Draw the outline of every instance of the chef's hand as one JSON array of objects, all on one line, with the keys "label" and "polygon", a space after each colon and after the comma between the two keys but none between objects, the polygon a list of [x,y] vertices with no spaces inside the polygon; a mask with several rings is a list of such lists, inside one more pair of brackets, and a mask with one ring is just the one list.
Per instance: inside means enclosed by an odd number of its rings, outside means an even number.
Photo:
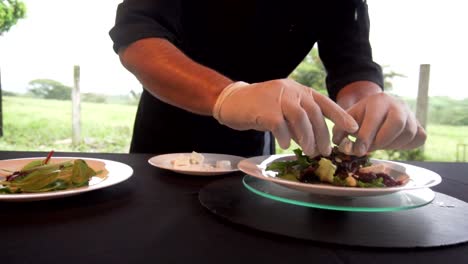
[{"label": "chef's hand", "polygon": [[298,143],[304,153],[311,156],[321,155],[329,155],[331,151],[330,137],[324,117],[329,118],[339,129],[348,133],[354,133],[358,128],[355,120],[340,107],[327,97],[290,79],[284,79],[252,84],[237,82],[225,88],[219,96],[213,110],[213,115],[220,123],[237,130],[244,130],[253,129],[261,131],[271,131],[278,141],[281,148],[285,149],[289,147],[291,138]]},{"label": "chef's hand", "polygon": [[[353,134],[356,138],[353,148],[354,155],[362,156],[368,152],[380,149],[398,149],[402,150],[415,148],[424,144],[426,137],[426,133],[408,106],[402,101],[382,92],[379,92],[374,94],[364,97],[348,108],[347,112],[356,120],[359,125],[359,130]],[[338,145],[349,133],[336,125],[333,129],[333,142]]]}]

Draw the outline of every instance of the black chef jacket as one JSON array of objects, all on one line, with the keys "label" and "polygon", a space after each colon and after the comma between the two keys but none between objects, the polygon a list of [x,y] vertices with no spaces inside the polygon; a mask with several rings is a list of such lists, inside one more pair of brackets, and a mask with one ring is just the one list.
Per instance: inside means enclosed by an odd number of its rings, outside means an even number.
[{"label": "black chef jacket", "polygon": [[[118,6],[115,26],[109,31],[116,51],[140,39],[152,37],[164,38],[170,41],[193,60],[217,71],[233,80],[252,83],[287,77],[310,51],[314,44],[318,43],[319,53],[327,72],[326,82],[329,95],[333,100],[341,88],[352,81],[367,80],[383,86],[381,68],[373,62],[371,48],[369,42],[369,21],[366,0],[290,0],[286,1],[256,0],[126,0]],[[200,152],[223,153],[244,156],[270,154],[274,152],[274,140],[269,139],[269,133],[251,130],[247,131],[237,131],[219,124],[213,117],[197,115],[162,102],[144,90],[138,108],[130,151],[156,154],[195,151]],[[262,104],[261,97],[257,103]]]}]

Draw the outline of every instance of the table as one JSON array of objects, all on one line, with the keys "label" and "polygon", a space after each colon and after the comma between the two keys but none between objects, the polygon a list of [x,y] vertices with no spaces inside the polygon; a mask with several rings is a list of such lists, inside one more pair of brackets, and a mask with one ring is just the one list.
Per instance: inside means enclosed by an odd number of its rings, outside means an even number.
[{"label": "table", "polygon": [[[114,160],[129,164],[134,170],[134,175],[127,181],[112,187],[66,198],[46,201],[17,203],[0,202],[0,216],[1,235],[0,249],[2,263],[92,263],[239,263],[245,261],[252,263],[455,263],[468,263],[468,244],[439,248],[402,250],[343,247],[289,238],[257,231],[229,223],[217,217],[201,206],[198,200],[198,191],[206,185],[222,177],[204,177],[184,176],[153,167],[146,161],[153,155],[145,154],[65,153],[56,153],[55,156],[80,156]],[[444,180],[434,190],[468,202],[468,163],[411,162],[411,164],[427,168],[440,174]],[[30,152],[0,151],[0,159],[46,156],[46,152]],[[241,173],[224,177],[242,177]]]}]

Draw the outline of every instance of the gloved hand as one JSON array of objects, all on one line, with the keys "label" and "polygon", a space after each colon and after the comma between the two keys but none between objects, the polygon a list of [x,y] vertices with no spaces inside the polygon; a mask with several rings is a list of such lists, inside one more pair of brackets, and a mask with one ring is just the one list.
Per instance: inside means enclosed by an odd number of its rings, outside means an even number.
[{"label": "gloved hand", "polygon": [[237,82],[225,88],[219,96],[213,110],[213,115],[220,123],[237,130],[244,130],[253,129],[261,131],[271,131],[278,141],[281,148],[285,149],[289,147],[291,138],[298,143],[304,153],[311,156],[321,155],[329,155],[331,151],[329,132],[323,116],[330,119],[339,128],[348,133],[353,133],[357,131],[358,127],[354,119],[330,99],[310,88],[288,79],[284,79],[252,84]]},{"label": "gloved hand", "polygon": [[[405,103],[387,94],[382,92],[365,97],[346,110],[356,120],[359,125],[359,130],[352,135],[356,136],[356,140],[353,146],[353,154],[359,156],[365,155],[368,152],[380,149],[411,149],[423,145],[426,139],[426,133],[415,117],[415,116]],[[333,129],[333,142],[338,145],[349,133],[340,127],[336,126]]]}]

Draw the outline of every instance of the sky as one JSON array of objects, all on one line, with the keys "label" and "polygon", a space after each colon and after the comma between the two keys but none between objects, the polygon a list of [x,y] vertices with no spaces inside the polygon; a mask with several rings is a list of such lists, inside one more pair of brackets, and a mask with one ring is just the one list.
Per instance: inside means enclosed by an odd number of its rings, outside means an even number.
[{"label": "sky", "polygon": [[[27,18],[22,20],[9,31],[0,37],[0,65],[3,90],[25,92],[29,81],[36,79],[51,79],[59,81],[69,86],[73,86],[73,65],[81,65],[81,91],[108,94],[126,94],[133,90],[141,90],[141,84],[121,65],[117,55],[112,51],[112,42],[108,34],[114,22],[116,7],[122,0],[23,0],[27,6]],[[393,92],[401,96],[416,97],[418,88],[419,68],[421,64],[431,64],[431,71],[429,92],[431,96],[448,96],[459,99],[468,98],[468,87],[465,70],[468,60],[468,35],[465,28],[468,23],[468,0],[368,0],[371,23],[370,37],[375,61],[389,70],[404,74],[406,78],[394,78],[393,83]]]},{"label": "sky", "polygon": [[466,70],[468,63],[468,36],[466,28],[468,24],[468,1],[464,0],[368,0],[371,25],[370,37],[373,49],[374,60],[382,65],[388,65],[388,69],[405,75],[408,77],[394,79],[394,92],[403,96],[416,97],[419,78],[419,69],[421,64],[430,64],[430,73],[429,94],[433,96],[449,96],[457,99],[468,98],[468,87]]},{"label": "sky", "polygon": [[19,21],[11,30],[0,37],[0,63],[3,90],[24,91],[30,81],[36,79],[51,79],[59,81],[69,86],[73,86],[73,65],[80,65],[81,73],[81,80],[80,87],[82,92],[89,92],[111,94],[127,94],[131,90],[141,90],[139,83],[121,64],[117,56],[112,49],[112,42],[108,33],[114,23],[116,8],[121,1],[108,0],[23,0],[27,7],[27,18]]}]

